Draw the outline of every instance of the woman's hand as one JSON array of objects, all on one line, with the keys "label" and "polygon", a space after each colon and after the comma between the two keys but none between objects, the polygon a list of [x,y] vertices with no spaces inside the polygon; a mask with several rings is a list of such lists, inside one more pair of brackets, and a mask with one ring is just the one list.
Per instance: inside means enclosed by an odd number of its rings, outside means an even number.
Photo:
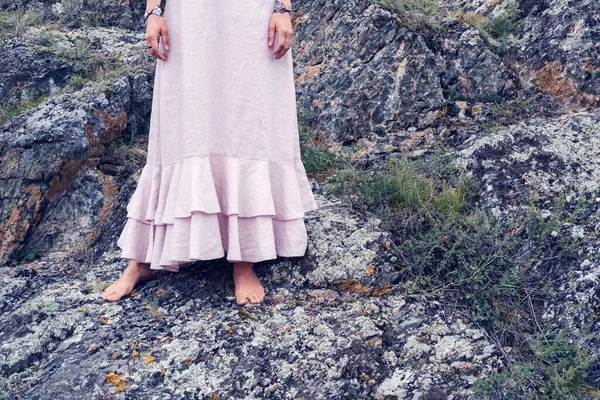
[{"label": "woman's hand", "polygon": [[163,47],[167,50],[169,50],[168,43],[168,32],[166,23],[163,17],[154,14],[150,14],[147,19],[145,39],[148,44],[152,46],[149,53],[163,61],[167,61],[167,56],[159,51],[159,36],[163,41]]},{"label": "woman's hand", "polygon": [[274,13],[271,17],[269,25],[268,46],[272,46],[274,41],[275,31],[278,31],[278,43],[273,52],[275,59],[279,59],[287,52],[291,45],[285,43],[286,40],[292,40],[294,37],[290,14],[285,12],[283,13]]}]

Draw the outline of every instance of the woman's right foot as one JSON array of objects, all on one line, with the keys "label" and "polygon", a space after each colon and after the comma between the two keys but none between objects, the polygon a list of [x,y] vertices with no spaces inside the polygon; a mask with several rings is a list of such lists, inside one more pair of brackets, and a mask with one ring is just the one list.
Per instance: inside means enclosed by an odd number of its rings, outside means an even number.
[{"label": "woman's right foot", "polygon": [[136,285],[138,283],[150,280],[154,278],[158,271],[150,269],[149,264],[145,264],[134,261],[130,261],[130,262],[117,281],[116,281],[105,290],[102,296],[103,299],[109,301],[117,301],[123,297],[131,293]]}]

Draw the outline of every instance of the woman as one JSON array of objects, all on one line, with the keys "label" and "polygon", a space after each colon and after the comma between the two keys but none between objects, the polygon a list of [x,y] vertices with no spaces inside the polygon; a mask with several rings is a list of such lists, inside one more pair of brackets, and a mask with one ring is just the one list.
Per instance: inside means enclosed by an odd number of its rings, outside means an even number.
[{"label": "woman", "polygon": [[127,206],[127,221],[117,242],[122,251],[121,258],[131,260],[120,278],[105,290],[103,299],[114,302],[131,292],[136,284],[154,278],[158,270],[177,272],[180,265],[188,262],[226,257],[232,263],[237,304],[258,303],[264,299],[264,289],[252,268],[254,262],[283,257],[303,256],[308,245],[303,213],[318,209],[300,158],[295,92],[290,46],[293,38],[290,0],[247,0],[227,3],[210,0],[171,1],[166,8],[156,5],[156,0],[148,0],[146,26],[146,39],[151,54],[157,57],[147,161],[141,173],[137,187]]}]

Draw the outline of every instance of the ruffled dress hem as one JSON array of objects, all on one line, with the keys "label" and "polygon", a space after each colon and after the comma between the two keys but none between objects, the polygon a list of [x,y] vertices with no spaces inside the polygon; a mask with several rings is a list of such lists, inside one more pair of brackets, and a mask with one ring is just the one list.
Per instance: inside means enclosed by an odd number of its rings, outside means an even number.
[{"label": "ruffled dress hem", "polygon": [[150,264],[150,268],[178,272],[181,264],[202,260],[210,260],[225,257],[230,261],[258,262],[282,257],[296,257],[304,255],[307,247],[307,235],[304,219],[305,213],[318,209],[301,160],[263,160],[247,159],[224,154],[211,154],[187,156],[181,162],[161,165],[146,164],[142,170],[137,187],[127,206],[127,221],[117,242],[122,258]]}]

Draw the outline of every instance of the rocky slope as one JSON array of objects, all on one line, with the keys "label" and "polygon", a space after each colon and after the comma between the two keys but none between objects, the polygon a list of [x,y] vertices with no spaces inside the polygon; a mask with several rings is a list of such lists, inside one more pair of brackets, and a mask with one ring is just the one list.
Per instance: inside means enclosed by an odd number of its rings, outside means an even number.
[{"label": "rocky slope", "polygon": [[[250,398],[299,399],[365,398],[434,399],[467,398],[473,382],[506,364],[506,349],[441,298],[417,294],[409,297],[394,286],[399,278],[389,248],[390,238],[376,218],[357,213],[331,194],[326,183],[312,179],[320,209],[306,218],[310,244],[305,258],[267,261],[256,266],[269,296],[264,304],[239,307],[234,301],[230,266],[218,260],[190,264],[177,275],[165,273],[116,305],[101,301],[102,286],[116,278],[124,267],[115,243],[125,218],[125,208],[145,159],[144,146],[153,82],[153,61],[144,55],[143,27],[138,17],[144,2],[117,3],[100,17],[97,3],[0,2],[0,10],[40,10],[52,28],[35,24],[17,37],[1,35],[7,61],[0,64],[0,101],[9,102],[42,101],[0,125],[0,394],[0,398]],[[567,193],[567,209],[582,197],[590,201],[584,223],[556,233],[581,237],[580,261],[555,281],[556,295],[545,306],[544,322],[573,328],[583,342],[600,354],[597,338],[600,277],[600,120],[598,116],[599,5],[590,1],[519,1],[518,21],[501,52],[498,39],[453,16],[457,10],[492,17],[503,14],[510,3],[467,0],[444,2],[428,24],[414,25],[394,8],[367,0],[309,0],[298,2],[295,22],[298,44],[293,50],[301,120],[331,146],[362,145],[356,157],[373,166],[408,150],[413,157],[425,156],[439,144],[453,148],[457,163],[471,171],[481,186],[482,204],[500,218],[523,212],[532,189],[540,196],[538,203],[551,214],[553,201],[561,193]],[[82,87],[66,83],[80,75],[98,77]]]}]

